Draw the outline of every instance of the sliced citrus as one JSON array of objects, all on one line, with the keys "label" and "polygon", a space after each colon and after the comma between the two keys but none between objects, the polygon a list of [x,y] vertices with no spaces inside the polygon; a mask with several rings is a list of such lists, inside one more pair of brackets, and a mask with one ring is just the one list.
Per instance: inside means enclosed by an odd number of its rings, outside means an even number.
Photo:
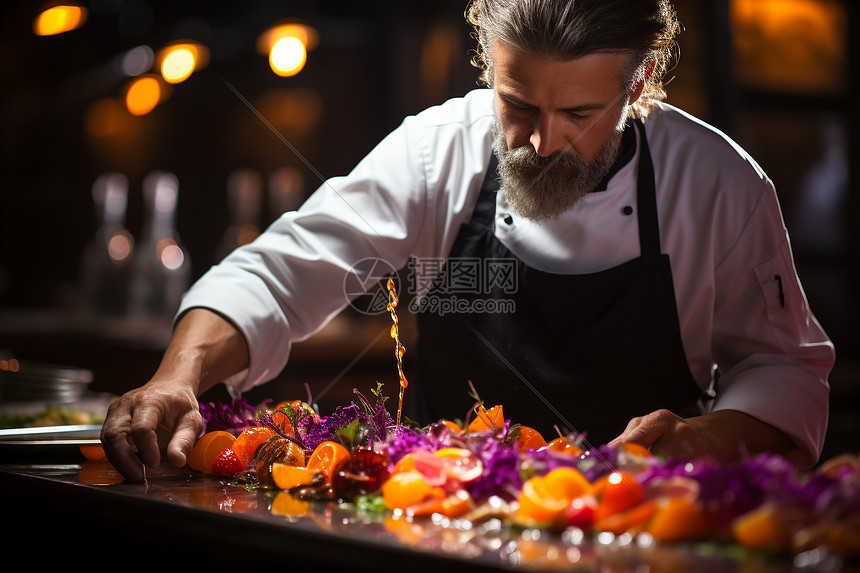
[{"label": "sliced citrus", "polygon": [[315,475],[307,467],[293,465],[286,463],[276,462],[271,465],[271,476],[272,480],[279,489],[288,490],[298,486],[311,484]]},{"label": "sliced citrus", "polygon": [[559,499],[569,501],[573,499],[584,495],[590,492],[591,488],[591,484],[588,480],[581,472],[576,469],[567,467],[563,467],[550,471],[544,478],[545,484],[549,494]]},{"label": "sliced citrus", "polygon": [[569,500],[554,497],[549,491],[543,477],[538,476],[526,480],[523,485],[519,497],[519,515],[539,523],[551,522],[567,507]]},{"label": "sliced citrus", "polygon": [[776,508],[770,504],[765,504],[735,519],[731,526],[732,535],[743,546],[752,549],[759,549],[767,547],[783,548],[790,540],[790,534],[779,520],[776,514]]},{"label": "sliced citrus", "polygon": [[277,434],[272,428],[265,426],[257,426],[244,429],[235,439],[232,448],[241,462],[247,467],[252,462],[260,445]]},{"label": "sliced citrus", "polygon": [[326,483],[331,484],[332,477],[336,468],[342,463],[350,458],[350,453],[344,446],[339,443],[332,441],[324,441],[315,448],[307,464],[307,469],[313,474],[323,474],[326,479]]},{"label": "sliced citrus", "polygon": [[425,482],[421,473],[413,470],[392,475],[382,486],[382,496],[389,509],[398,509],[405,510],[426,501],[430,498],[442,499],[446,496],[443,488],[430,486]]},{"label": "sliced citrus", "polygon": [[645,530],[656,540],[668,543],[694,540],[705,535],[709,528],[708,521],[699,507],[693,500],[683,497],[675,497],[663,500],[659,503],[655,514]]},{"label": "sliced citrus", "polygon": [[497,429],[503,427],[504,421],[503,409],[502,405],[497,405],[492,407],[488,410],[482,406],[478,406],[475,412],[476,416],[474,420],[468,425],[468,432],[475,432],[493,429]]},{"label": "sliced citrus", "polygon": [[188,459],[188,465],[193,469],[200,472],[210,473],[213,460],[226,449],[233,447],[236,439],[233,435],[228,432],[221,430],[214,430],[206,433],[198,439]]},{"label": "sliced citrus", "polygon": [[591,484],[583,474],[574,468],[558,468],[544,475],[531,478],[524,483],[519,498],[519,516],[539,522],[553,522],[573,500],[589,493],[591,489]]},{"label": "sliced citrus", "polygon": [[517,444],[519,449],[523,451],[534,449],[538,449],[547,445],[547,443],[541,434],[533,428],[526,426],[520,426],[520,435]]}]

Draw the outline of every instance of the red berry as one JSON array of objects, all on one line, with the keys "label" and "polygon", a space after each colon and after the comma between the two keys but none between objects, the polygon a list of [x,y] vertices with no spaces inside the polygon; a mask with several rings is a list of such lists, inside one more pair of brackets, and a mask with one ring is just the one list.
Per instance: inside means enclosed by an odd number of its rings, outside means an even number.
[{"label": "red berry", "polygon": [[212,474],[217,475],[234,477],[246,469],[235,452],[230,447],[219,454],[213,461],[211,471]]}]

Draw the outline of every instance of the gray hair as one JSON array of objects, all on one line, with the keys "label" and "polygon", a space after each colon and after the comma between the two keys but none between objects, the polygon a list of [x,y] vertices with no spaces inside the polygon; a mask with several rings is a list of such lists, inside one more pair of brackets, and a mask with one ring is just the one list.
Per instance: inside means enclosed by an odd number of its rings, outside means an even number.
[{"label": "gray hair", "polygon": [[630,52],[630,59],[621,79],[631,91],[639,82],[644,82],[642,94],[634,106],[633,115],[645,117],[655,102],[665,99],[663,77],[677,53],[676,37],[681,27],[669,0],[471,0],[466,10],[466,19],[473,27],[478,46],[471,63],[481,70],[480,81],[493,86],[492,42],[497,39],[528,54],[556,58],[560,61],[567,61],[590,54],[604,52]]}]

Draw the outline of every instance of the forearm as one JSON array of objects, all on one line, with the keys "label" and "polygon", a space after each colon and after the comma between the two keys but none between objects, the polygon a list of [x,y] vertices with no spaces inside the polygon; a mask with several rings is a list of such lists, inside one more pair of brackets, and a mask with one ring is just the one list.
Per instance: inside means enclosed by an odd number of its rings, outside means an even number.
[{"label": "forearm", "polygon": [[165,352],[159,367],[153,377],[153,381],[168,380],[183,381],[197,397],[218,383],[246,368],[249,362],[249,350],[244,337],[234,325],[216,313],[202,308],[195,308],[184,314],[177,324],[170,342]]},{"label": "forearm", "polygon": [[705,437],[711,456],[722,462],[737,460],[746,456],[764,452],[786,455],[797,447],[796,443],[786,434],[780,430],[745,413],[734,410],[720,410],[686,420],[696,430],[698,435]]}]

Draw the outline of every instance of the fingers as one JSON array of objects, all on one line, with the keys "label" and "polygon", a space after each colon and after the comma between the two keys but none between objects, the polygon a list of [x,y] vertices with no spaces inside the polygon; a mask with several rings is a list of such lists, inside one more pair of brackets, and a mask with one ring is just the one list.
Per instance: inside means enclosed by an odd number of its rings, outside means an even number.
[{"label": "fingers", "polygon": [[608,444],[611,445],[619,445],[623,443],[634,443],[649,448],[653,446],[666,434],[671,430],[676,421],[680,419],[674,414],[667,410],[658,410],[644,416],[635,418],[630,421],[622,434],[617,437]]},{"label": "fingers", "polygon": [[184,466],[203,425],[196,398],[191,391],[183,391],[170,384],[151,382],[145,386],[129,392],[114,402],[110,408],[100,436],[108,459],[116,469],[132,482],[144,479],[144,467],[157,467],[161,462],[161,453],[157,430],[162,427],[170,436],[167,449],[167,459],[178,467]]},{"label": "fingers", "polygon": [[203,427],[202,418],[198,410],[191,410],[185,412],[175,423],[173,435],[169,441],[167,448],[167,455],[168,459],[174,466],[181,467],[185,465],[195,443],[201,432]]},{"label": "fingers", "polygon": [[104,424],[102,428],[100,436],[107,458],[113,467],[131,481],[141,481],[145,476],[143,465],[137,455],[138,449],[137,444],[132,436],[132,407],[130,398],[123,396],[111,404]]}]

